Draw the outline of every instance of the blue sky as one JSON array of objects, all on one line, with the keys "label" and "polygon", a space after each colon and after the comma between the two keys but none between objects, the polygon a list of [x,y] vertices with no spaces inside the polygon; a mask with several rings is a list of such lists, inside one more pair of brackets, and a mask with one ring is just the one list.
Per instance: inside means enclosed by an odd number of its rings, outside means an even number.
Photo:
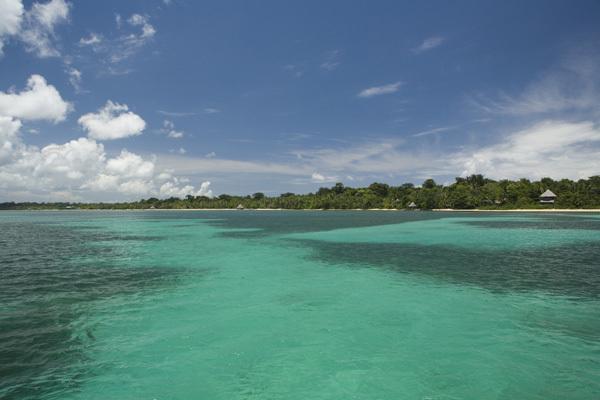
[{"label": "blue sky", "polygon": [[444,184],[457,176],[478,172],[494,178],[581,178],[600,173],[600,24],[600,3],[593,1],[463,1],[459,2],[233,1],[206,2],[179,0],[85,2],[0,0],[0,200],[115,200],[192,194],[309,192],[338,181],[354,187],[377,181],[398,184],[408,181],[418,184],[430,176]]}]

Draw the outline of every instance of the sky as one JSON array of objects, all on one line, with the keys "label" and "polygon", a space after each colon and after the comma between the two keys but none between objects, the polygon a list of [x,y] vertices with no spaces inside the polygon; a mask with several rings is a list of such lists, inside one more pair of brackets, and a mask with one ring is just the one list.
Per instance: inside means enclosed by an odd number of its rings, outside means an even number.
[{"label": "sky", "polygon": [[53,0],[47,1],[0,0],[0,201],[115,201],[190,195],[307,193],[340,181],[349,186],[365,186],[376,181],[396,185],[433,178],[439,183],[452,183],[455,177],[479,173],[494,179],[584,178],[600,174],[600,7],[599,1],[295,1],[202,1],[188,0],[100,1]]}]

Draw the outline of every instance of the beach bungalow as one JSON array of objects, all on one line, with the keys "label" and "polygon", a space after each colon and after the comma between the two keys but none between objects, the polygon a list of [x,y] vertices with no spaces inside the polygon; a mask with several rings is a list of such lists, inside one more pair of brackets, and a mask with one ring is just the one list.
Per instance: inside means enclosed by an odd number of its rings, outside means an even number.
[{"label": "beach bungalow", "polygon": [[417,209],[417,205],[413,202],[411,202],[408,204],[408,208],[412,210],[413,210]]},{"label": "beach bungalow", "polygon": [[551,191],[549,189],[542,193],[539,197],[539,202],[542,204],[554,204],[555,200],[557,196]]},{"label": "beach bungalow", "polygon": [[235,208],[238,210],[244,210],[244,206],[241,204],[237,204],[239,205]]}]

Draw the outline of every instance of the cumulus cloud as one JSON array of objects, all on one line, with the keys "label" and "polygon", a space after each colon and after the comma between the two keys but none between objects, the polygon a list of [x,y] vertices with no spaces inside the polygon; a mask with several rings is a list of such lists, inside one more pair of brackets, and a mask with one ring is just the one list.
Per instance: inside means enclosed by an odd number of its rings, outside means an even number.
[{"label": "cumulus cloud", "polygon": [[338,180],[338,177],[334,176],[326,176],[319,173],[318,172],[314,172],[313,174],[312,172],[311,178],[312,182],[319,183],[334,182]]},{"label": "cumulus cloud", "polygon": [[26,88],[20,92],[4,92],[0,91],[0,115],[8,116],[25,120],[50,120],[56,122],[64,120],[71,107],[70,103],[63,100],[60,94],[54,86],[47,84],[46,80],[40,75],[32,75],[27,82]]},{"label": "cumulus cloud", "polygon": [[101,168],[105,160],[104,147],[93,140],[86,138],[80,138],[61,145],[57,144],[51,144],[44,147],[38,152],[32,151],[28,151],[27,156],[22,161],[25,165],[29,164],[32,168],[32,176],[39,178],[46,178],[54,180],[64,179],[68,182],[73,182],[80,183],[91,174]]},{"label": "cumulus cloud", "polygon": [[[72,198],[93,200],[101,196],[113,200],[123,197],[133,199],[142,196],[180,196],[204,194],[213,195],[204,184],[197,190],[183,180],[163,171],[157,171],[154,160],[149,160],[125,150],[115,157],[109,157],[103,145],[90,138],[79,138],[63,144],[51,144],[39,149],[34,146],[27,146],[20,141],[18,135],[19,124],[2,116],[0,124],[0,191],[4,200],[10,200],[10,196],[16,193],[25,193],[27,200],[38,198],[46,200],[63,198],[56,193],[68,194]],[[4,152],[8,147],[8,158]]]},{"label": "cumulus cloud", "polygon": [[0,56],[2,56],[4,43],[8,38],[17,34],[20,29],[24,11],[24,8],[21,0],[0,0]]},{"label": "cumulus cloud", "polygon": [[389,94],[397,92],[403,83],[399,81],[394,83],[378,86],[367,88],[358,93],[358,97],[367,98],[380,95]]},{"label": "cumulus cloud", "polygon": [[419,53],[425,52],[433,49],[441,45],[445,40],[445,38],[438,36],[434,36],[436,37],[431,37],[426,39],[417,47],[413,49],[413,52],[418,54]]},{"label": "cumulus cloud", "polygon": [[21,126],[21,122],[10,117],[0,116],[0,166],[10,161],[12,157],[16,145],[18,145],[18,139],[17,134]]},{"label": "cumulus cloud", "polygon": [[106,164],[106,171],[110,174],[127,178],[148,179],[154,175],[154,162],[144,160],[141,156],[130,152],[126,150],[122,150],[119,156],[109,160]]},{"label": "cumulus cloud", "polygon": [[39,75],[33,75],[29,80],[26,88],[20,92],[0,92],[0,199],[5,200],[97,200],[99,195],[113,201],[119,197],[132,198],[149,195],[184,195],[202,193],[206,195],[213,195],[205,183],[197,190],[183,179],[157,169],[155,159],[148,159],[124,149],[114,158],[108,155],[102,143],[97,142],[95,138],[110,139],[142,133],[145,123],[140,117],[128,111],[127,106],[109,102],[98,113],[82,115],[80,122],[89,133],[89,137],[78,138],[62,144],[53,143],[40,148],[24,143],[21,134],[22,120],[47,120],[56,122],[64,119],[70,105],[62,99],[59,92]]},{"label": "cumulus cloud", "polygon": [[78,122],[88,133],[88,137],[99,140],[111,140],[124,138],[132,136],[140,135],[146,126],[145,121],[138,115],[128,110],[128,106],[123,104],[114,103],[108,100],[104,107],[100,109],[97,113],[89,113],[80,117]]},{"label": "cumulus cloud", "polygon": [[175,180],[174,181],[165,183],[160,187],[159,192],[161,196],[166,197],[177,197],[182,198],[188,195],[199,196],[214,197],[212,190],[210,188],[210,182],[208,181],[202,182],[200,189],[196,191],[192,185],[186,185],[182,187],[178,186],[179,181]]},{"label": "cumulus cloud", "polygon": [[69,4],[63,0],[52,0],[46,3],[34,3],[30,9],[24,13],[23,24],[19,33],[20,38],[26,46],[26,50],[33,53],[42,58],[59,56],[60,52],[56,48],[54,42],[56,26],[67,21],[69,14]]}]

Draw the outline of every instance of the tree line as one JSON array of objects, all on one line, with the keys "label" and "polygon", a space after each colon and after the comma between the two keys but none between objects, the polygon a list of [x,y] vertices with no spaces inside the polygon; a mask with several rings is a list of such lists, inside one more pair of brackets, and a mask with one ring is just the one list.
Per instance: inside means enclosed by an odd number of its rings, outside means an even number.
[{"label": "tree line", "polygon": [[[554,180],[550,178],[544,178],[538,181],[531,181],[527,179],[511,180],[492,180],[480,175],[473,175],[464,178],[459,177],[450,185],[442,185],[429,178],[420,186],[409,183],[396,186],[376,182],[366,187],[356,188],[337,183],[330,187],[322,187],[315,192],[306,194],[284,193],[278,196],[269,196],[259,192],[252,195],[242,196],[224,194],[211,198],[204,196],[188,196],[184,198],[171,197],[166,199],[150,198],[132,202],[104,203],[70,203],[66,202],[40,203],[31,202],[21,203],[10,202],[0,203],[0,210],[39,209],[146,209],[235,208],[239,206],[246,208],[301,209],[405,209],[413,202],[418,209],[491,209],[556,208],[600,208],[600,175],[575,181],[568,179]],[[554,204],[539,204],[539,195],[548,189],[558,195]]]}]

